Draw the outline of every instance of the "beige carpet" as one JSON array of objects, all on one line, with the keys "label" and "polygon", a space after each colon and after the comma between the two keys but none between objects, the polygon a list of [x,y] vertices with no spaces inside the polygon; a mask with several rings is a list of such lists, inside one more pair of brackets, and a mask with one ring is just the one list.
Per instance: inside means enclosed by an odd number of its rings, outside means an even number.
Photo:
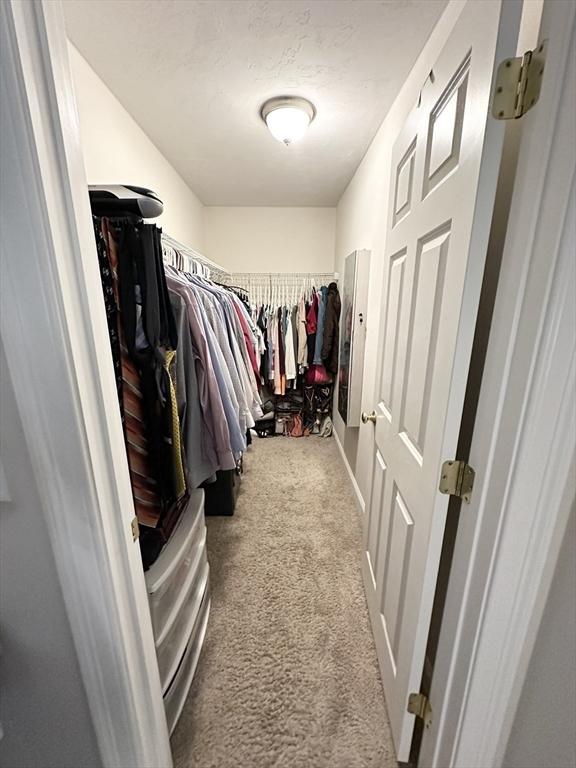
[{"label": "beige carpet", "polygon": [[193,687],[172,740],[176,768],[394,768],[396,763],[362,585],[360,567],[361,528],[353,493],[333,439],[276,437],[255,440],[246,457],[241,493],[234,518],[208,518],[208,548],[211,571],[212,609],[206,639]]}]

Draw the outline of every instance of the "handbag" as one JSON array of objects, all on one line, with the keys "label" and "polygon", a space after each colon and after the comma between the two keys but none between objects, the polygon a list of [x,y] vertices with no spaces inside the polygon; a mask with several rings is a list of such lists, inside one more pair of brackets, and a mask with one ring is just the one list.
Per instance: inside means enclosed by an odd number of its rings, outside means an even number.
[{"label": "handbag", "polygon": [[292,437],[301,437],[306,436],[309,432],[304,427],[301,415],[295,415],[292,420],[289,431],[289,435]]},{"label": "handbag", "polygon": [[331,383],[332,379],[331,375],[327,371],[324,365],[313,364],[308,369],[306,373],[306,385],[315,385]]}]

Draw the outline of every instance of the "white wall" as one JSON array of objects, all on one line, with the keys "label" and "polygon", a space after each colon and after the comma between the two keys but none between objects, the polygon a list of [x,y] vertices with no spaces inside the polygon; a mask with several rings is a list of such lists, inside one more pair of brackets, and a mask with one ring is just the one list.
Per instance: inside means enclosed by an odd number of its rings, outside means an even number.
[{"label": "white wall", "polygon": [[124,183],[150,188],[157,193],[164,203],[164,213],[155,221],[174,237],[183,243],[203,252],[204,244],[203,204],[72,44],[69,42],[69,54],[75,88],[86,173],[89,184],[108,183]]},{"label": "white wall", "polygon": [[334,266],[336,208],[326,207],[205,207],[205,233],[206,253],[212,259],[233,272],[333,272]]},{"label": "white wall", "polygon": [[[462,5],[458,0],[449,4],[430,37],[337,207],[335,270],[342,274],[345,257],[354,250],[367,249],[372,252],[370,271],[363,391],[362,402],[364,410],[372,410],[375,404],[374,384],[377,361],[377,347],[383,284],[383,259],[392,145],[406,117],[417,101],[420,90],[427,77],[429,68],[428,62],[438,56],[459,15]],[[371,427],[347,428],[336,410],[334,420],[337,435],[344,447],[347,459],[355,476],[365,502],[368,502],[372,472],[371,458],[373,438]]]},{"label": "white wall", "polygon": [[153,189],[164,202],[164,213],[156,220],[168,233],[232,271],[280,272],[293,271],[334,271],[336,209],[327,207],[205,207],[195,194],[73,45],[69,42],[69,54],[75,88],[86,174],[89,183],[131,183]]}]

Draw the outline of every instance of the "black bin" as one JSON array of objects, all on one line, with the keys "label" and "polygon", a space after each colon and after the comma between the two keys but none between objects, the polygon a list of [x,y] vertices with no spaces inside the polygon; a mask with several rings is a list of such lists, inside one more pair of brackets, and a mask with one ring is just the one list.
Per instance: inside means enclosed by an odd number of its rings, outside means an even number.
[{"label": "black bin", "polygon": [[216,481],[205,485],[204,487],[205,495],[205,515],[210,516],[232,516],[235,510],[236,502],[240,486],[240,471],[238,468],[229,470],[219,470],[216,474]]}]

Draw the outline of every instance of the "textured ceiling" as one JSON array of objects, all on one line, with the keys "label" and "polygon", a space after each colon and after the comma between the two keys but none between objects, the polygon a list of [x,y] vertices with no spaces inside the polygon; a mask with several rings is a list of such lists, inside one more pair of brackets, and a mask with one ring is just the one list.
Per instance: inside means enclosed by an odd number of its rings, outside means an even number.
[{"label": "textured ceiling", "polygon": [[[446,0],[251,0],[65,0],[64,7],[69,37],[90,64],[206,205],[289,206],[336,205],[446,4]],[[269,97],[288,94],[304,96],[316,104],[317,116],[304,140],[288,148],[273,139],[259,117],[260,106]]]}]

